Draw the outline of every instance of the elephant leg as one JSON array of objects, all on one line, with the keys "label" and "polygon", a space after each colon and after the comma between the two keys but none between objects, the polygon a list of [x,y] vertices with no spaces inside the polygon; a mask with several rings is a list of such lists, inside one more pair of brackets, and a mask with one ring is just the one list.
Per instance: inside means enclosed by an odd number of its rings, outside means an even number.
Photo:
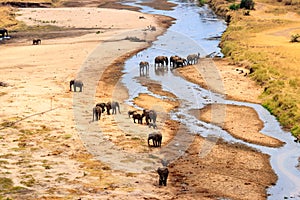
[{"label": "elephant leg", "polygon": [[163,181],[160,176],[159,181],[159,185],[162,186],[163,185]]},{"label": "elephant leg", "polygon": [[80,92],[82,92],[82,86],[80,86]]},{"label": "elephant leg", "polygon": [[167,181],[166,176],[163,181],[163,185],[166,186],[167,185]]}]

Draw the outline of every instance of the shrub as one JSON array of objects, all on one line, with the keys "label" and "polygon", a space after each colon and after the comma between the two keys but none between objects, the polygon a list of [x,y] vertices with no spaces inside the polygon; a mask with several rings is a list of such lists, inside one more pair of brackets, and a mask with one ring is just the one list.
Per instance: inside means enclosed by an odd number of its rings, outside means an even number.
[{"label": "shrub", "polygon": [[300,38],[300,34],[295,34],[291,36],[291,38],[290,42],[300,42],[298,39]]},{"label": "shrub", "polygon": [[249,9],[250,10],[254,9],[254,4],[253,0],[241,0],[240,7],[241,8]]},{"label": "shrub", "polygon": [[236,4],[234,3],[230,5],[229,8],[231,10],[238,10],[240,8],[240,4]]},{"label": "shrub", "polygon": [[200,6],[203,6],[206,2],[206,0],[198,0]]}]

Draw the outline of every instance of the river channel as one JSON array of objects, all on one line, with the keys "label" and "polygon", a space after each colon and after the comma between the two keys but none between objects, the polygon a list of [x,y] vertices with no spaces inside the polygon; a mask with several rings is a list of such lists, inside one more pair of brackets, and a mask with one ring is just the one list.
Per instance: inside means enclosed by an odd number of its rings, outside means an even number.
[{"label": "river channel", "polygon": [[[173,74],[171,70],[166,71],[159,73],[154,69],[153,64],[155,56],[160,55],[168,56],[177,55],[184,57],[190,54],[199,52],[202,57],[213,52],[221,54],[218,47],[219,41],[216,39],[210,39],[220,37],[226,28],[225,22],[218,18],[207,6],[199,7],[192,2],[174,1],[179,5],[170,11],[163,11],[157,10],[144,6],[136,5],[142,8],[142,12],[154,14],[158,14],[170,16],[176,19],[176,23],[172,25],[165,34],[161,36],[154,42],[152,46],[126,61],[124,69],[125,74],[122,81],[129,91],[129,98],[126,103],[139,108],[133,104],[133,99],[137,97],[140,93],[147,93],[156,97],[163,98],[168,97],[159,96],[150,92],[135,79],[140,76],[138,70],[133,70],[133,66],[138,66],[139,62],[143,60],[148,61],[151,65],[147,78],[160,82],[164,90],[168,91],[176,95],[181,101],[181,106],[175,111],[171,113],[171,118],[180,122],[189,128],[190,133],[195,133],[205,137],[213,135],[220,137],[227,141],[243,143],[271,156],[271,165],[278,177],[276,185],[268,189],[269,199],[277,200],[287,198],[300,199],[300,172],[296,169],[297,159],[300,154],[299,144],[295,143],[290,133],[284,131],[274,117],[265,109],[260,105],[249,103],[224,100],[222,95],[208,91]],[[188,113],[190,109],[202,109],[205,105],[217,103],[249,106],[256,110],[260,118],[264,123],[264,127],[261,132],[265,134],[276,138],[286,143],[282,148],[271,148],[247,143],[232,137],[225,131],[213,125],[200,121]],[[221,91],[224,89],[218,73],[212,62],[211,64],[212,71],[209,73],[215,73],[216,80],[215,81],[219,86]],[[219,111],[218,115],[225,115]]]},{"label": "river channel", "polygon": [[[143,75],[147,79],[159,82],[164,90],[173,93],[180,102],[180,106],[169,114],[171,119],[179,121],[184,128],[176,134],[172,140],[158,151],[151,153],[134,153],[125,151],[113,143],[104,132],[112,132],[112,130],[99,130],[97,123],[87,123],[90,118],[89,113],[95,101],[89,97],[95,97],[96,87],[102,72],[99,68],[99,54],[106,49],[109,42],[103,43],[92,53],[83,65],[78,75],[84,82],[86,90],[81,94],[74,94],[73,101],[74,116],[78,132],[87,149],[98,159],[108,164],[113,169],[134,172],[149,172],[161,164],[161,160],[171,162],[182,156],[193,140],[194,135],[198,134],[207,139],[208,148],[201,152],[200,156],[205,157],[219,138],[229,142],[244,144],[269,155],[272,168],[278,176],[277,184],[267,189],[268,199],[273,200],[291,198],[300,200],[300,172],[296,169],[297,161],[300,151],[299,144],[295,143],[290,133],[284,131],[274,117],[265,109],[261,105],[227,100],[221,95],[224,90],[220,75],[213,62],[207,62],[208,70],[201,74],[204,77],[214,77],[210,81],[219,88],[220,93],[211,92],[176,75],[173,70],[156,70],[153,65],[155,57],[159,55],[169,56],[176,55],[184,57],[192,53],[200,53],[201,57],[213,53],[222,56],[218,45],[220,41],[218,39],[226,29],[226,23],[215,15],[207,6],[199,7],[194,2],[174,1],[178,5],[169,11],[156,10],[152,8],[140,5],[138,1],[126,3],[141,7],[141,12],[169,16],[176,19],[173,25],[148,48],[129,58],[124,65],[124,74],[120,82],[127,88],[129,97],[124,103],[137,108],[141,109],[132,102],[141,93],[146,93],[158,98],[164,99],[169,97],[157,95],[150,91],[139,82],[139,77]],[[284,146],[280,148],[271,148],[244,142],[234,138],[220,127],[202,122],[189,113],[191,109],[201,109],[207,105],[216,103],[248,106],[256,110],[260,118],[264,123],[264,127],[261,132],[285,142]],[[126,132],[131,125],[128,121],[128,115],[125,120],[121,115],[115,115],[115,124]],[[138,66],[140,61],[148,61],[151,66],[148,74],[139,74]],[[213,111],[213,117],[224,118],[226,111],[218,110]],[[137,136],[147,137],[147,132],[136,131]]]}]

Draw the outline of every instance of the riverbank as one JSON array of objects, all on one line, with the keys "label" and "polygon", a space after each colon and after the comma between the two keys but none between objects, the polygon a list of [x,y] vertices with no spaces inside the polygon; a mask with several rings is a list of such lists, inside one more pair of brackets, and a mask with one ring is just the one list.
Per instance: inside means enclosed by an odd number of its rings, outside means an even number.
[{"label": "riverbank", "polygon": [[[83,12],[75,17],[67,8],[63,14],[53,13],[47,18],[40,18],[35,14],[48,14],[48,9],[40,13],[35,11],[29,12],[25,19],[34,19],[38,22],[49,21],[53,20],[52,16],[60,17],[57,23],[65,20],[66,15],[71,17],[64,22],[69,25],[87,28],[91,26],[95,29],[70,37],[60,37],[49,39],[42,39],[42,46],[32,46],[30,36],[15,43],[11,41],[3,47],[4,52],[0,62],[3,63],[1,80],[5,80],[10,86],[3,88],[1,98],[5,105],[2,107],[1,126],[10,126],[1,130],[1,138],[2,142],[1,151],[2,181],[6,181],[7,185],[1,196],[22,199],[84,198],[93,199],[106,199],[110,198],[127,199],[143,199],[147,198],[158,199],[186,199],[200,197],[204,199],[214,199],[218,197],[226,197],[240,199],[266,199],[266,188],[276,182],[276,177],[269,163],[269,157],[244,146],[222,142],[212,143],[214,146],[204,159],[198,155],[200,150],[211,145],[212,138],[206,138],[196,137],[187,152],[179,159],[170,165],[170,174],[168,187],[158,187],[156,169],[151,169],[144,173],[134,173],[112,169],[110,166],[97,160],[88,152],[79,135],[77,125],[74,121],[74,111],[73,102],[77,94],[68,92],[68,81],[77,75],[82,63],[87,60],[91,53],[101,41],[110,47],[100,53],[97,59],[102,60],[98,67],[104,70],[98,85],[95,98],[83,99],[79,106],[84,106],[89,101],[109,101],[122,75],[121,71],[125,60],[150,44],[131,42],[124,40],[111,40],[112,36],[128,31],[128,28],[145,29],[150,24],[157,27],[157,32],[146,32],[154,34],[153,39],[164,31],[167,25],[166,21],[172,22],[172,19],[142,14],[144,18],[140,18],[141,13],[109,10],[109,20],[119,19],[116,21],[102,21],[100,25],[106,28],[98,31],[92,23],[96,18],[95,8],[88,10],[79,8],[76,13]],[[147,152],[156,151],[148,148],[145,138],[149,128],[142,125],[133,126],[135,130],[141,128],[140,136],[131,135],[121,130],[114,117],[103,114],[99,125],[110,141],[130,152]],[[160,124],[166,129],[170,141],[179,126],[167,120],[163,121],[159,115]],[[135,102],[148,109],[157,99],[142,94]],[[128,119],[126,107],[121,103],[121,114],[116,116],[122,117],[127,126],[134,125],[132,119]],[[156,83],[143,82],[149,89],[164,94]],[[79,115],[84,117],[88,126],[91,118],[91,107]],[[173,103],[169,104],[160,104],[166,113],[178,105]],[[116,91],[123,99],[127,94],[126,87]],[[86,24],[78,21],[86,17],[89,19]],[[106,10],[100,10],[100,14],[104,14]],[[163,141],[163,145],[167,144],[168,139]],[[126,17],[119,18],[123,13]],[[93,125],[98,126],[95,121]],[[97,144],[101,150],[101,145]]]},{"label": "riverbank", "polygon": [[238,66],[242,66],[254,71],[248,76],[264,89],[260,96],[261,104],[268,109],[272,114],[276,116],[283,127],[290,131],[295,136],[300,135],[299,120],[300,113],[298,109],[300,105],[299,96],[299,71],[298,67],[300,63],[298,56],[300,53],[300,47],[299,42],[290,42],[293,35],[300,34],[300,19],[299,2],[294,1],[289,2],[285,1],[279,1],[270,3],[258,0],[255,3],[254,10],[250,10],[248,14],[242,9],[235,11],[230,11],[229,6],[233,3],[216,0],[212,0],[208,2],[214,10],[220,15],[229,20],[230,22],[226,31],[222,37],[221,46],[223,54]]}]

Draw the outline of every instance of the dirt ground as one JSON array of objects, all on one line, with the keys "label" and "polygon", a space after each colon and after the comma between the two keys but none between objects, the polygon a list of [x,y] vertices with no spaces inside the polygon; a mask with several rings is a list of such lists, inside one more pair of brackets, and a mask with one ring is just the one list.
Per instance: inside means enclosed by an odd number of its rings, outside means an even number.
[{"label": "dirt ground", "polygon": [[[26,34],[1,45],[1,71],[0,80],[7,83],[9,87],[1,87],[0,156],[0,167],[1,181],[7,181],[7,184],[0,184],[3,189],[0,193],[0,197],[9,197],[15,199],[215,199],[221,197],[235,199],[266,199],[266,188],[276,183],[277,178],[269,164],[269,157],[243,145],[231,144],[212,138],[194,137],[192,143],[184,154],[169,166],[170,173],[167,187],[159,187],[155,167],[138,173],[115,169],[108,164],[97,159],[101,152],[110,151],[96,143],[95,138],[89,138],[91,143],[95,141],[96,147],[86,144],[87,134],[81,132],[76,120],[78,114],[74,101],[79,98],[79,108],[83,110],[84,125],[93,129],[100,129],[106,139],[123,151],[133,153],[156,153],[157,149],[149,148],[147,144],[147,134],[150,129],[145,125],[134,124],[132,119],[128,118],[127,111],[133,109],[122,102],[128,95],[126,90],[119,82],[121,75],[122,65],[126,59],[149,45],[149,42],[131,42],[121,37],[138,29],[137,37],[141,37],[147,32],[150,42],[163,32],[172,19],[161,16],[154,16],[126,10],[100,9],[89,3],[90,8],[26,9],[19,11],[19,19],[29,24],[40,24],[46,21],[60,27],[68,28],[66,33],[61,30],[49,30],[49,37],[44,31],[41,45],[31,45],[32,37]],[[219,70],[229,98],[259,103],[258,96],[261,90],[245,76],[239,74],[234,67],[224,60],[214,61]],[[150,108],[154,105],[158,105],[162,114],[158,116],[158,126],[164,137],[162,145],[166,146],[179,132],[180,124],[169,119],[167,113],[178,106],[178,101],[163,101],[147,94],[140,94],[134,103],[145,108]],[[113,93],[118,93],[118,99],[121,103],[121,114],[114,116],[103,113],[100,122],[91,122],[91,110],[94,103],[105,102],[117,96]],[[87,73],[91,76],[86,78],[83,93],[69,92],[69,81],[82,71],[82,66],[87,66]],[[157,82],[140,80],[149,90],[172,97],[174,94],[166,93]],[[183,69],[186,79],[195,82],[202,78],[191,66]],[[228,121],[235,121],[242,111],[240,107],[228,107]],[[256,115],[251,111],[247,121],[257,125],[255,132],[259,132],[261,125]],[[224,129],[242,132],[243,126],[237,121]],[[264,143],[280,145],[280,141],[264,137],[259,143]],[[106,48],[94,58],[92,53],[100,47]],[[204,157],[201,152],[210,145],[214,145]],[[246,141],[253,141],[257,134],[247,135]],[[147,30],[148,25],[157,26],[156,32]],[[86,63],[91,57],[96,64],[89,67]],[[210,90],[219,91],[211,85],[206,85]],[[96,83],[96,88],[89,89],[89,85]],[[92,76],[98,73],[102,76]],[[108,5],[115,5],[108,1]]]}]

